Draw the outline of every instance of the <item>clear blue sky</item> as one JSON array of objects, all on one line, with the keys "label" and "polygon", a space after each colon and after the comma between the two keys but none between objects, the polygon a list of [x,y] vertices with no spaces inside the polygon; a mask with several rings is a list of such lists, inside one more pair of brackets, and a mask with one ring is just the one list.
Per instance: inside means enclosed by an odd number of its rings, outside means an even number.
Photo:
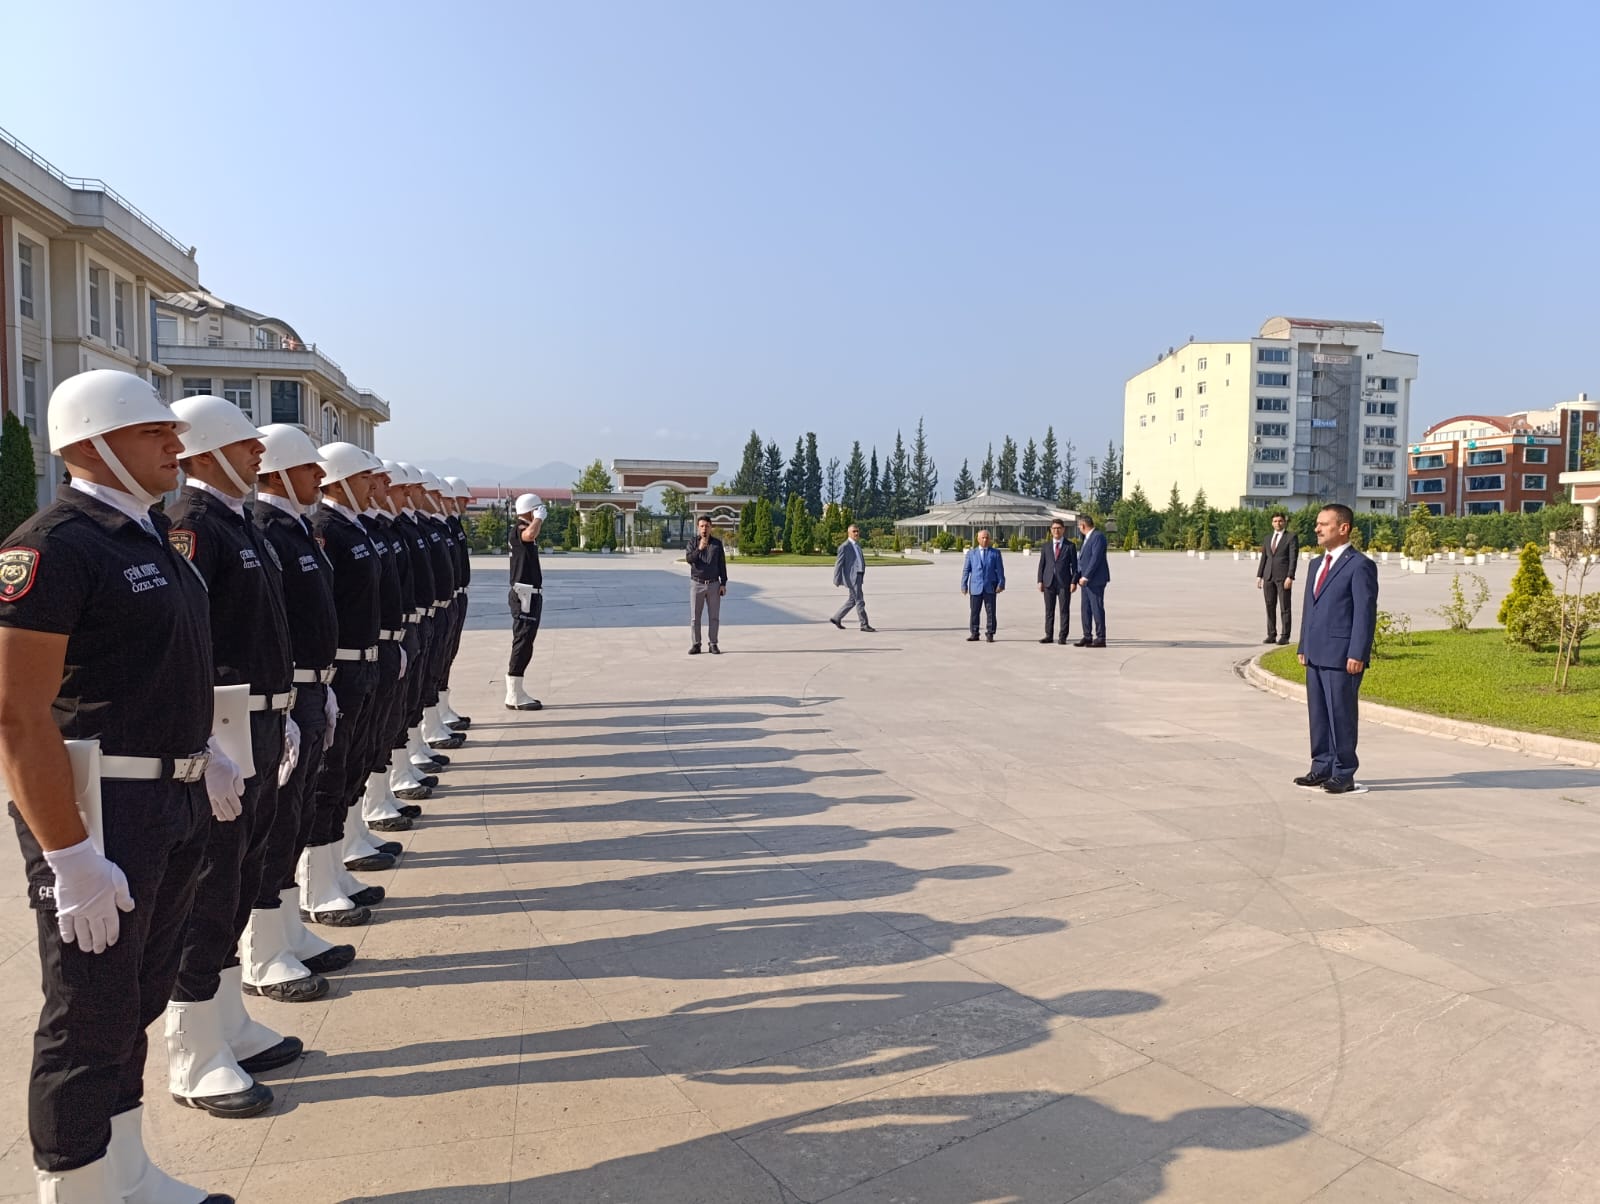
[{"label": "clear blue sky", "polygon": [[1600,99],[1593,78],[1600,23],[1592,4],[1356,3],[1339,4],[764,2],[274,4],[165,8],[55,2],[8,10],[0,122],[69,173],[101,176],[199,251],[204,284],[225,297],[289,320],[394,405],[379,450],[529,464],[627,456],[735,459],[752,425],[788,451],[806,428],[842,459],[854,437],[882,449],[925,415],[944,490],[989,440],[1042,434],[1047,422],[1088,452],[1119,432],[1122,381],[1184,338],[1245,338],[1273,313],[1383,320],[1391,347],[1421,354],[1414,427],[1453,412],[1540,406],[1600,385],[1594,354],[1600,253]]}]

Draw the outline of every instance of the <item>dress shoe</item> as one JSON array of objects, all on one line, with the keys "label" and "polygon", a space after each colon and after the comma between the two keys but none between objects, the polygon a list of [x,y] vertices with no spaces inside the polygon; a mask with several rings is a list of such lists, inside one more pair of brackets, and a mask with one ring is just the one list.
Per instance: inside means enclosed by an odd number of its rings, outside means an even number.
[{"label": "dress shoe", "polygon": [[830,618],[829,622],[840,630],[843,630],[843,625],[841,620],[837,618]]},{"label": "dress shoe", "polygon": [[[243,994],[268,998],[285,1003],[306,1003],[322,999],[328,994],[329,984],[320,974],[314,973],[308,976],[283,982],[258,985],[242,983]],[[253,1072],[253,1068],[246,1065],[245,1069]],[[285,1064],[281,1062],[272,1065]]]},{"label": "dress shoe", "polygon": [[430,798],[432,792],[430,788],[421,785],[414,787],[408,787],[394,791],[396,798],[403,800],[424,800]]},{"label": "dress shoe", "polygon": [[431,790],[438,785],[438,777],[433,774],[424,774],[418,778],[418,784],[427,789]]},{"label": "dress shoe", "polygon": [[1065,646],[1069,644],[1069,640],[1065,637],[1061,637],[1057,642],[1062,646]]},{"label": "dress shoe", "polygon": [[375,831],[410,831],[414,825],[413,818],[401,815],[391,816],[368,821],[368,827]]},{"label": "dress shoe", "polygon": [[273,1046],[247,1058],[238,1059],[238,1064],[242,1070],[253,1076],[284,1066],[300,1058],[304,1052],[303,1042],[298,1038],[290,1036],[285,1038]]},{"label": "dress shoe", "polygon": [[[376,851],[381,854],[393,857],[398,857],[400,853],[404,851],[404,846],[398,842],[392,841],[384,841],[376,844]],[[357,867],[351,866],[347,868],[355,868]]]},{"label": "dress shoe", "polygon": [[[420,765],[416,761],[412,762],[413,767],[418,769],[425,768],[432,772],[436,772],[451,763],[451,758],[439,752],[433,751],[430,754],[431,765],[425,762]],[[442,744],[438,747],[457,747],[455,746]]]},{"label": "dress shoe", "polygon": [[395,808],[402,817],[413,820],[421,817],[422,809],[414,803],[401,803]]},{"label": "dress shoe", "polygon": [[236,1092],[211,1096],[184,1096],[174,1093],[172,1098],[182,1106],[205,1111],[215,1116],[227,1118],[245,1118],[255,1116],[268,1109],[273,1101],[273,1094],[265,1084],[255,1083],[250,1087]]},{"label": "dress shoe", "polygon": [[1055,643],[1055,638],[1051,635],[1047,635],[1038,641],[1040,644],[1049,645]]},{"label": "dress shoe", "polygon": [[709,644],[708,648],[709,654],[720,655],[720,649],[715,642]]},{"label": "dress shoe", "polygon": [[865,633],[875,633],[879,630],[869,625],[864,625],[859,629]]},{"label": "dress shoe", "polygon": [[470,717],[458,717],[447,722],[446,726],[457,731],[464,731],[470,728],[472,721]]},{"label": "dress shoe", "polygon": [[534,699],[530,699],[526,701],[518,704],[507,704],[506,709],[521,711],[536,711],[542,709],[542,703],[538,700]]},{"label": "dress shoe", "polygon": [[1293,780],[1295,785],[1304,788],[1319,788],[1332,779],[1330,775],[1320,774],[1313,772],[1297,777]]},{"label": "dress shoe", "polygon": [[310,922],[333,927],[350,927],[363,926],[370,922],[371,912],[369,908],[359,906],[355,908],[312,912],[302,909],[300,915],[303,922]]},{"label": "dress shoe", "polygon": [[353,859],[344,860],[344,864],[347,869],[354,871],[385,871],[393,868],[398,861],[394,855],[375,852]]},{"label": "dress shoe", "polygon": [[350,945],[333,945],[321,953],[308,957],[299,958],[302,964],[315,974],[325,975],[348,967],[355,960],[355,948]]},{"label": "dress shoe", "polygon": [[1275,641],[1280,645],[1288,645],[1291,641],[1289,637],[1285,637]]},{"label": "dress shoe", "polygon": [[992,643],[994,642],[995,638],[994,634],[991,633],[986,635],[987,642]]},{"label": "dress shoe", "polygon": [[1356,784],[1353,779],[1347,779],[1329,778],[1322,786],[1323,791],[1330,794],[1341,794],[1353,792],[1356,788]]},{"label": "dress shoe", "polygon": [[1094,648],[1103,648],[1107,646],[1105,639],[1097,639],[1089,642],[1087,646]]},{"label": "dress shoe", "polygon": [[1271,645],[1279,642],[1275,636],[1270,636],[1261,641],[1264,645]]},{"label": "dress shoe", "polygon": [[[460,732],[453,732],[450,736],[427,741],[428,747],[432,749],[456,749],[462,746],[466,739]],[[436,758],[446,763],[448,759]]]},{"label": "dress shoe", "polygon": [[972,634],[967,637],[967,642],[975,642],[979,641],[980,637],[976,634]]},{"label": "dress shoe", "polygon": [[688,651],[688,655],[696,655],[701,654],[702,649],[700,644],[697,643],[692,645]]},{"label": "dress shoe", "polygon": [[1073,646],[1082,647],[1088,647],[1093,642],[1086,638],[1081,638],[1078,640],[1073,642]]}]

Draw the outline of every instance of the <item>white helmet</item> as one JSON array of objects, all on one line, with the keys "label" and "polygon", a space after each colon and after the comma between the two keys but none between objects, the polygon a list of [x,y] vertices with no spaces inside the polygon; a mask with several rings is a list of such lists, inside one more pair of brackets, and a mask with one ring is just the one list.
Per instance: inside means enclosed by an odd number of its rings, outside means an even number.
[{"label": "white helmet", "polygon": [[421,472],[414,466],[407,462],[397,461],[394,466],[404,474],[403,479],[391,477],[392,482],[396,484],[413,485],[423,483]]},{"label": "white helmet", "polygon": [[454,492],[449,489],[441,478],[430,470],[422,469],[421,473],[423,486],[430,492],[442,495],[450,495]]},{"label": "white helmet", "polygon": [[[172,411],[189,424],[189,429],[182,437],[181,460],[205,453],[214,453],[229,445],[249,440],[259,440],[259,431],[233,402],[211,395],[198,395],[184,398],[174,404]],[[250,494],[255,482],[246,483],[226,457],[217,454],[213,459],[232,485],[244,496]]]},{"label": "white helmet", "polygon": [[171,412],[150,383],[133,374],[111,369],[95,369],[68,377],[53,390],[47,409],[47,427],[50,453],[55,454],[76,443],[90,440],[124,489],[148,506],[160,499],[139,485],[104,441],[103,435],[125,428],[152,423],[173,423],[179,436],[188,431],[188,423]]},{"label": "white helmet", "polygon": [[518,515],[530,514],[545,505],[539,495],[530,492],[518,496],[515,503],[515,510]]},{"label": "white helmet", "polygon": [[454,491],[454,497],[463,500],[470,500],[472,491],[463,478],[456,476],[448,476],[443,479]]},{"label": "white helmet", "polygon": [[288,501],[297,506],[302,505],[287,476],[287,469],[318,463],[321,457],[317,447],[300,427],[288,424],[271,424],[260,429],[259,435],[265,447],[259,469],[260,473],[277,472]]},{"label": "white helmet", "polygon": [[355,445],[347,442],[334,442],[320,446],[318,450],[320,458],[319,462],[324,471],[324,485],[340,484],[350,510],[359,513],[360,509],[348,484],[348,479],[361,473],[382,468],[382,462],[377,457]]}]

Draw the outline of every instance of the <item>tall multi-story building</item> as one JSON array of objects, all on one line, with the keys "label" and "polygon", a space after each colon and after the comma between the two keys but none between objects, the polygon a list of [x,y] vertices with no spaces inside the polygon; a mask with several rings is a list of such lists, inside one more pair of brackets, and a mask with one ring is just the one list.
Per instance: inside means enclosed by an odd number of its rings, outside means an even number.
[{"label": "tall multi-story building", "polygon": [[208,393],[234,401],[256,424],[285,423],[303,425],[318,443],[345,440],[372,451],[375,427],[390,418],[389,404],[372,391],[351,384],[344,370],[316,344],[305,341],[289,323],[229,303],[204,290],[194,289],[168,294],[156,301],[156,357],[168,374],[168,400]]},{"label": "tall multi-story building", "polygon": [[1212,507],[1297,508],[1316,502],[1341,501],[1362,512],[1399,513],[1405,497],[1405,465],[1400,462],[1418,356],[1383,348],[1383,327],[1376,323],[1278,317],[1266,321],[1254,339],[1230,342],[1190,342],[1162,353],[1154,364],[1125,383],[1123,449],[1126,493],[1138,485],[1158,507],[1174,484],[1186,500],[1203,488]]},{"label": "tall multi-story building", "polygon": [[54,386],[71,375],[97,367],[131,371],[162,386],[166,371],[153,354],[152,319],[155,299],[164,293],[193,288],[199,280],[195,254],[102,181],[68,176],[0,129],[0,312],[4,322],[0,346],[0,405],[17,414],[33,438],[41,504],[61,477],[61,465],[48,455],[44,423],[46,402]]},{"label": "tall multi-story building", "polygon": [[1580,392],[1575,400],[1564,401],[1549,409],[1521,411],[1502,416],[1459,415],[1432,425],[1408,450],[1408,506],[1423,504],[1435,515],[1462,515],[1540,511],[1545,505],[1565,500],[1559,475],[1580,468],[1580,444],[1600,424],[1600,403]]}]

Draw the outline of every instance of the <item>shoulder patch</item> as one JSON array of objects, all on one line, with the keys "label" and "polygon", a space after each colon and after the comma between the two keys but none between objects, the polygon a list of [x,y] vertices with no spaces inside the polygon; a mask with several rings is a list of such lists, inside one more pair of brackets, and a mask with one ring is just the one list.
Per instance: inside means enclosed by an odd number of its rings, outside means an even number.
[{"label": "shoulder patch", "polygon": [[194,531],[187,529],[174,528],[169,531],[167,536],[169,544],[178,554],[191,561],[195,558],[196,538]]},{"label": "shoulder patch", "polygon": [[0,551],[0,601],[13,602],[23,597],[31,588],[36,576],[36,569],[40,553],[35,549],[23,547],[14,547]]}]

